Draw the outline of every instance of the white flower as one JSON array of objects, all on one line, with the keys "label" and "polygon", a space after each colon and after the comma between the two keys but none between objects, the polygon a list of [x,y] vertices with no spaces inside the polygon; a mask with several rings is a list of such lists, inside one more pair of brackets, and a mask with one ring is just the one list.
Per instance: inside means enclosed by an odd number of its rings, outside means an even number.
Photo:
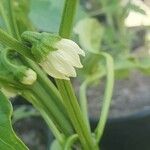
[{"label": "white flower", "polygon": [[69,77],[76,77],[76,72],[74,67],[78,68],[82,68],[83,67],[80,61],[80,59],[79,55],[85,56],[85,54],[83,50],[74,42],[72,40],[66,39],[62,39],[60,40],[54,44],[53,48],[57,49],[54,51],[50,51],[45,59],[41,62],[40,63],[41,67],[45,70],[46,73],[55,78],[69,80]]},{"label": "white flower", "polygon": [[23,78],[21,81],[21,83],[25,84],[26,85],[31,85],[36,81],[37,77],[37,76],[36,72],[31,69],[27,69]]},{"label": "white flower", "polygon": [[83,50],[74,42],[68,39],[61,38],[59,35],[49,33],[45,32],[40,33],[36,32],[29,31],[25,31],[21,36],[23,41],[24,41],[31,44],[31,54],[33,55],[34,61],[35,61],[40,64],[40,65],[46,73],[55,78],[69,80],[69,77],[76,77],[76,74],[75,67],[78,68],[82,68],[82,64],[81,64],[79,55],[85,56],[85,54]]}]

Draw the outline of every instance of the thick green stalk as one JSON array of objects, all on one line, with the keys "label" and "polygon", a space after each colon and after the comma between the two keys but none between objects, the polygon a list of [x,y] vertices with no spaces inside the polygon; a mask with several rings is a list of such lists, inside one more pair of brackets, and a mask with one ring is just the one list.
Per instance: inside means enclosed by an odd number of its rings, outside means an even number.
[{"label": "thick green stalk", "polygon": [[[79,136],[80,141],[82,145],[83,149],[87,150],[96,149],[94,150],[98,149],[95,144],[90,131],[86,123],[85,118],[84,118],[79,105],[77,99],[73,90],[72,85],[70,81],[60,80],[56,80],[57,85],[59,90],[61,94],[65,105],[71,120],[76,131]],[[78,4],[78,0],[66,0],[65,3],[62,19],[59,32],[60,36],[65,38],[69,38],[71,33],[72,28],[77,4]]]},{"label": "thick green stalk", "polygon": [[65,38],[69,38],[71,35],[73,25],[74,19],[76,12],[76,10],[79,0],[65,0],[65,2],[63,12],[62,18],[59,30],[60,35]]},{"label": "thick green stalk", "polygon": [[51,99],[51,97],[47,94],[45,90],[40,83],[36,82],[31,88],[31,89],[35,95],[36,94],[40,99],[40,101],[39,101],[42,105],[42,102],[45,106],[45,109],[46,107],[49,111],[51,115],[49,117],[53,119],[51,120],[54,120],[58,126],[62,131],[63,132],[67,135],[71,135],[73,133],[72,129],[68,120],[65,116],[63,112],[60,110],[59,109],[57,105],[55,103],[55,99]]},{"label": "thick green stalk", "polygon": [[78,102],[74,93],[73,90],[72,86],[70,82],[66,81],[59,80],[59,83],[57,79],[58,90],[59,89],[61,94],[62,94],[63,99],[66,106],[66,110],[68,111],[68,115],[69,115],[73,125],[76,131],[79,136],[80,141],[84,149],[87,150],[95,149],[96,150],[95,144],[91,134],[88,127],[87,126],[85,119],[84,120],[83,115],[79,106]]},{"label": "thick green stalk", "polygon": [[[34,107],[38,109],[46,122],[51,130],[51,131],[58,141],[63,144],[64,143],[64,139],[62,133],[57,129],[55,124],[53,123],[55,122],[52,122],[48,115],[50,113],[48,113],[46,108],[45,110],[45,106],[38,102],[40,101],[37,96],[33,95],[34,94],[29,91],[24,91],[26,92],[23,92],[22,96],[26,99],[30,100],[30,101],[34,106]],[[44,109],[39,109],[39,108],[43,108]]]}]

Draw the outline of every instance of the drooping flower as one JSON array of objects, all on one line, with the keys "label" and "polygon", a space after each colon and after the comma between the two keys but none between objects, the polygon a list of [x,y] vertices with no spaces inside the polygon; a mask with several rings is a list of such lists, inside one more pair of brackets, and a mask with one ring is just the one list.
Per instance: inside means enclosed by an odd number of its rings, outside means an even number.
[{"label": "drooping flower", "polygon": [[28,31],[24,33],[23,34],[22,36],[24,40],[31,43],[32,44],[32,48],[31,48],[33,56],[34,56],[37,61],[46,73],[55,78],[69,80],[69,77],[76,77],[76,72],[75,68],[81,68],[83,67],[80,61],[80,59],[79,55],[85,56],[85,54],[83,50],[74,42],[72,40],[61,38],[60,36],[47,33],[40,33],[30,32]]}]

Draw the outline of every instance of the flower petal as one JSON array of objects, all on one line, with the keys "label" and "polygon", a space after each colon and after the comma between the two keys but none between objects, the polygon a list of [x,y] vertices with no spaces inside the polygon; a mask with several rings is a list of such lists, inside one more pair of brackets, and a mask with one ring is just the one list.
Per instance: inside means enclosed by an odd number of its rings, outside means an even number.
[{"label": "flower petal", "polygon": [[63,59],[67,60],[65,61],[67,62],[71,65],[78,68],[82,68],[83,66],[80,61],[80,58],[78,54],[77,54],[72,50],[64,49],[66,50],[58,50],[61,55],[63,58]]},{"label": "flower petal", "polygon": [[62,79],[68,80],[70,79],[63,74],[55,69],[55,68],[47,58],[46,60],[40,63],[40,65],[48,75],[53,76],[51,77]]},{"label": "flower petal", "polygon": [[79,54],[83,56],[85,56],[85,52],[73,41],[68,39],[61,39],[60,41],[56,43],[55,47],[58,49],[66,49],[71,50],[71,49],[78,53]]},{"label": "flower petal", "polygon": [[48,56],[49,60],[55,69],[67,76],[70,77],[76,77],[76,72],[72,65],[67,62],[69,61],[66,61],[65,57],[60,54],[61,50],[56,50],[58,51],[51,52]]}]

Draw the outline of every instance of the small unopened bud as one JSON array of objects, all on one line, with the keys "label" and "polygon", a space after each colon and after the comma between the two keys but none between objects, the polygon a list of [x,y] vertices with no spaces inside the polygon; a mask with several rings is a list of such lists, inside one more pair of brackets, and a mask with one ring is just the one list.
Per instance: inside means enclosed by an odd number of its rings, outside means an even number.
[{"label": "small unopened bud", "polygon": [[27,69],[29,70],[26,70],[25,74],[22,80],[21,79],[21,83],[25,84],[26,85],[31,85],[36,81],[37,77],[37,76],[36,72],[31,69]]}]

